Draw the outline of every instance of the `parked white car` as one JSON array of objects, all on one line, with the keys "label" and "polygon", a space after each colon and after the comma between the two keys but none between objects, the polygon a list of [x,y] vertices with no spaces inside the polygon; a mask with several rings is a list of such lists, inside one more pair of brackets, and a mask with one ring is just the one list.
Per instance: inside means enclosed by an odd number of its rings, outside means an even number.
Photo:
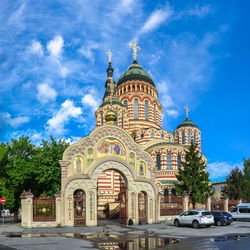
[{"label": "parked white car", "polygon": [[246,220],[250,221],[250,203],[241,203],[239,204],[229,212],[232,216],[234,220]]},{"label": "parked white car", "polygon": [[211,212],[207,210],[203,210],[195,209],[194,210],[190,210],[183,213],[179,215],[174,218],[174,225],[177,226],[186,225],[190,225],[194,228],[197,229],[202,226],[211,227],[209,226],[214,225],[214,218]]}]

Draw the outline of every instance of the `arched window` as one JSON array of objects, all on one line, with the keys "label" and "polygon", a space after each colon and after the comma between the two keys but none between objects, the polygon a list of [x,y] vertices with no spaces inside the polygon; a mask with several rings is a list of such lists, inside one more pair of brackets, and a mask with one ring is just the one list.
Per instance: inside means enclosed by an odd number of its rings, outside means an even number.
[{"label": "arched window", "polygon": [[182,144],[185,144],[185,132],[183,130],[182,135]]},{"label": "arched window", "polygon": [[191,133],[192,132],[188,131],[188,144],[191,144]]},{"label": "arched window", "polygon": [[142,133],[141,136],[141,138],[144,138],[144,133]]},{"label": "arched window", "polygon": [[162,132],[161,137],[163,140],[164,138],[164,134]]},{"label": "arched window", "polygon": [[167,169],[172,169],[172,157],[170,153],[168,153],[167,156]]},{"label": "arched window", "polygon": [[154,120],[156,123],[156,104],[154,104]]},{"label": "arched window", "polygon": [[164,197],[169,196],[169,191],[166,187],[166,189],[164,189],[164,196],[166,196]]},{"label": "arched window", "polygon": [[172,189],[171,192],[172,195],[175,196],[176,196],[177,192],[176,194],[176,189]]},{"label": "arched window", "polygon": [[194,133],[194,136],[193,139],[195,145],[197,142],[197,135],[195,131]]},{"label": "arched window", "polygon": [[128,101],[126,100],[124,100],[123,104],[127,107],[128,107]]},{"label": "arched window", "polygon": [[178,154],[177,157],[177,168],[180,169],[181,169],[181,154]]},{"label": "arched window", "polygon": [[160,170],[161,168],[161,155],[158,153],[156,156],[156,164],[157,170]]},{"label": "arched window", "polygon": [[121,127],[124,128],[124,113],[122,113],[121,120]]},{"label": "arched window", "polygon": [[118,112],[115,112],[117,118],[115,122],[116,127],[118,125],[118,121],[119,117],[118,116]]},{"label": "arched window", "polygon": [[138,119],[139,117],[139,103],[138,99],[134,99],[134,119]]},{"label": "arched window", "polygon": [[153,132],[151,132],[150,135],[150,137],[155,137],[155,133]]},{"label": "arched window", "polygon": [[144,105],[145,113],[145,119],[148,120],[149,116],[149,102],[150,101],[146,100]]}]

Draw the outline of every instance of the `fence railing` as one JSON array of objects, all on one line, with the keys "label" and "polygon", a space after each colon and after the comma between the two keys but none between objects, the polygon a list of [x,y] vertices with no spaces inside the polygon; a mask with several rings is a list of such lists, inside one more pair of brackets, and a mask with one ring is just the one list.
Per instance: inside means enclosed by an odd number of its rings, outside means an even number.
[{"label": "fence railing", "polygon": [[168,195],[170,196],[165,196],[161,197],[160,211],[160,215],[163,216],[173,215],[177,215],[183,212],[183,202],[181,197],[179,197],[172,195]]},{"label": "fence railing", "polygon": [[34,198],[33,203],[33,220],[36,221],[55,221],[56,219],[55,202],[55,198],[51,198],[46,196],[47,195],[42,194],[40,197],[36,198]]}]

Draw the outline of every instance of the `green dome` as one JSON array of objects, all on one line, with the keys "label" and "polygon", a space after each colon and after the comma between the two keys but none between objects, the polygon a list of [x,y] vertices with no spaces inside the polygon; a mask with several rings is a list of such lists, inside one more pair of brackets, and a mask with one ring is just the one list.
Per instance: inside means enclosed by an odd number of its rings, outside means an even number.
[{"label": "green dome", "polygon": [[181,123],[177,126],[177,129],[183,127],[194,127],[198,128],[198,126],[190,120],[188,119],[187,119]]},{"label": "green dome", "polygon": [[147,82],[155,86],[153,80],[149,74],[143,70],[141,66],[137,64],[132,64],[125,73],[123,73],[119,79],[117,84],[118,86],[124,82],[134,80],[139,80]]}]

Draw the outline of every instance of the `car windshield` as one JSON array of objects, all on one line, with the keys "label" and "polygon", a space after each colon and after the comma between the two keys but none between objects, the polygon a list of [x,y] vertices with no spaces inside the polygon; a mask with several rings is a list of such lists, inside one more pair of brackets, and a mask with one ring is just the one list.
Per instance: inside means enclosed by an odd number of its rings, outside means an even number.
[{"label": "car windshield", "polygon": [[223,215],[227,216],[231,216],[229,213],[225,212],[223,212]]},{"label": "car windshield", "polygon": [[211,212],[207,211],[208,212],[202,212],[202,215],[212,215]]}]

